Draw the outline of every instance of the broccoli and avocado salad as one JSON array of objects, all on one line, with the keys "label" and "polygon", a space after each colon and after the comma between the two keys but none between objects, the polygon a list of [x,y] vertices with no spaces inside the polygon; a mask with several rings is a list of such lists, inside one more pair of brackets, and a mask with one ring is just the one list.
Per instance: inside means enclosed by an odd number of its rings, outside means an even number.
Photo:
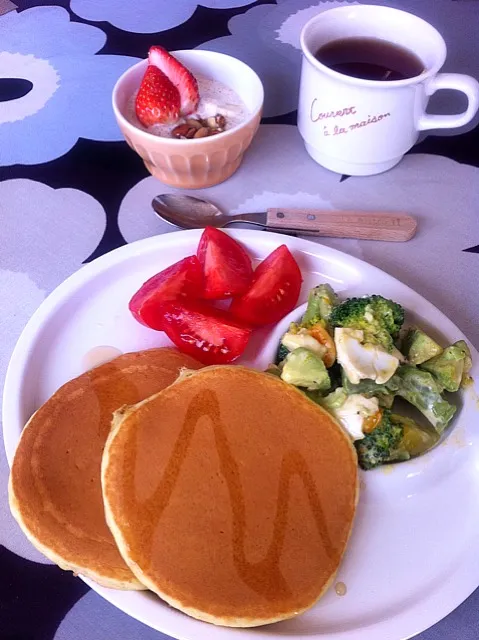
[{"label": "broccoli and avocado salad", "polygon": [[[405,313],[401,305],[380,295],[349,298],[342,302],[329,284],[320,284],[311,290],[305,313],[299,322],[292,323],[281,340],[271,372],[286,382],[297,386],[305,395],[331,413],[349,434],[354,442],[361,468],[369,470],[388,463],[405,461],[423,454],[435,446],[455,415],[456,405],[451,402],[448,393],[454,393],[467,384],[472,363],[470,350],[463,340],[443,346],[420,327],[403,328]],[[400,400],[412,406],[419,417],[419,422],[400,414]]]}]

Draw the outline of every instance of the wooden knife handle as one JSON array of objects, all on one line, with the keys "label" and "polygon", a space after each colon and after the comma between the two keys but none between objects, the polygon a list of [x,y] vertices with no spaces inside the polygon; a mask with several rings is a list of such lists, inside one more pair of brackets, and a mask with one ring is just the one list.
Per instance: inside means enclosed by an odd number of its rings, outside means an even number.
[{"label": "wooden knife handle", "polygon": [[349,211],[333,211],[281,208],[272,208],[267,210],[267,226],[273,228],[294,230],[303,235],[312,235],[330,237],[391,241],[396,242],[406,241],[412,238],[416,232],[417,224],[416,220],[409,215],[397,213],[388,213]]}]

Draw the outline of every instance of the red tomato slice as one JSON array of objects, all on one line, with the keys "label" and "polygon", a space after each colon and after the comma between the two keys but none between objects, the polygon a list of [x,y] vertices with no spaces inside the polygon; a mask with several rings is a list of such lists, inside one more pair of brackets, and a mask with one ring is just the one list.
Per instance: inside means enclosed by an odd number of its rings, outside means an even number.
[{"label": "red tomato slice", "polygon": [[253,271],[250,258],[242,246],[231,237],[218,229],[207,226],[201,237],[197,251],[197,256],[202,265],[205,279],[203,297],[207,299],[222,299],[241,294],[247,290],[252,280]]},{"label": "red tomato slice", "polygon": [[293,256],[285,245],[281,245],[270,254],[255,270],[251,287],[244,295],[233,300],[230,309],[233,316],[249,325],[260,326],[277,322],[295,307],[300,293],[302,279],[301,272]]},{"label": "red tomato slice", "polygon": [[241,355],[247,344],[252,330],[243,326],[230,317],[228,313],[219,310],[198,301],[185,301],[175,300],[166,303],[161,306],[163,317],[163,327],[166,334],[179,350],[192,356],[204,364],[223,364],[230,363]]},{"label": "red tomato slice", "polygon": [[203,281],[203,277],[201,265],[196,256],[190,256],[174,264],[147,280],[131,299],[129,303],[129,308],[134,317],[141,323],[155,330],[163,330],[162,322],[163,317],[159,310],[159,305],[171,299],[184,298],[188,296],[197,297],[201,296]]}]

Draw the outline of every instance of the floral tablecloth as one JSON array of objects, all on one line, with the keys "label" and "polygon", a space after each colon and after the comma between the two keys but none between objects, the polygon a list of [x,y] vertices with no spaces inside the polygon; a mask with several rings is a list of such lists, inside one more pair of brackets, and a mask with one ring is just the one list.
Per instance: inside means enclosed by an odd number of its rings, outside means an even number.
[{"label": "floral tablecloth", "polygon": [[[246,61],[259,73],[267,90],[263,124],[240,170],[227,183],[198,192],[232,212],[260,211],[270,206],[307,206],[331,209],[354,208],[406,211],[419,218],[419,232],[412,241],[402,244],[326,239],[320,241],[379,266],[417,290],[449,316],[479,348],[479,137],[478,118],[463,130],[424,137],[398,167],[383,175],[364,178],[340,176],[318,167],[306,154],[294,123],[300,64],[299,33],[304,23],[315,13],[356,0],[201,0],[70,0],[46,2],[0,0],[0,14],[0,388],[14,344],[31,314],[54,287],[86,262],[125,243],[172,230],[153,216],[150,205],[153,194],[172,191],[149,176],[141,161],[123,141],[109,105],[113,83],[124,70],[146,55],[150,44],[159,43],[169,49],[198,48],[225,52]],[[8,464],[0,447],[0,640],[159,639],[161,635],[122,613],[95,594],[82,581],[52,565],[28,543],[9,513],[7,497]],[[478,0],[368,0],[368,4],[386,4],[411,11],[432,22],[444,35],[450,52],[444,69],[479,76],[479,4]],[[476,640],[479,636],[479,595],[478,591],[447,618],[419,636],[423,640]],[[449,113],[464,109],[460,96],[442,91],[431,103],[431,111]]]}]

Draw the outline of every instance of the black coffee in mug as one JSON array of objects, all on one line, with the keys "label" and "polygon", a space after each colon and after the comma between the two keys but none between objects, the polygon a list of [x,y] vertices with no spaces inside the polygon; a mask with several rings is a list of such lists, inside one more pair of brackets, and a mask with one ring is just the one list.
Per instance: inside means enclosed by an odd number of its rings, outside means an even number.
[{"label": "black coffee in mug", "polygon": [[316,51],[315,56],[318,61],[335,71],[342,74],[357,78],[378,81],[396,81],[416,77],[424,71],[424,65],[417,55],[403,47],[384,40],[367,37],[349,37],[332,41],[323,45]]}]

